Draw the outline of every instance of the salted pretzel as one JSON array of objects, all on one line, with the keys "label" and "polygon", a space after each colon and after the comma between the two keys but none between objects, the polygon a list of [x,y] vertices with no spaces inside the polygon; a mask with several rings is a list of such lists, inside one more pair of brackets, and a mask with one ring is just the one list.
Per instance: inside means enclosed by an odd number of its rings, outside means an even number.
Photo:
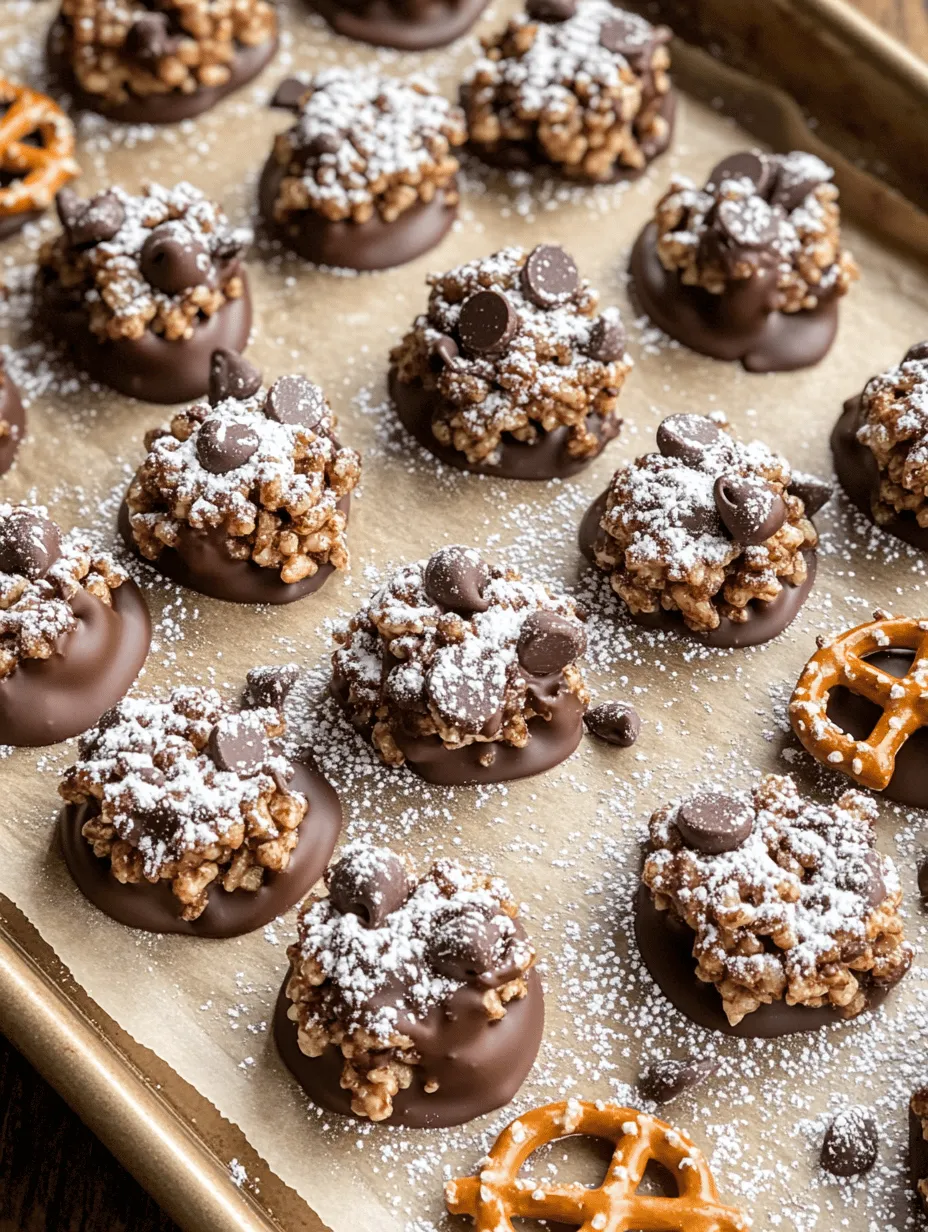
[{"label": "salted pretzel", "polygon": [[[819,760],[847,774],[864,787],[885,790],[893,776],[896,757],[903,745],[919,728],[928,725],[928,622],[904,617],[886,617],[858,626],[819,648],[804,668],[789,705],[792,728],[805,748]],[[883,712],[867,740],[857,740],[826,716],[830,690],[840,685],[876,704]],[[887,650],[913,650],[915,659],[904,677],[899,678],[866,661],[867,656]]]},{"label": "salted pretzel", "polygon": [[[0,78],[0,105],[8,108],[0,119],[0,170],[16,178],[8,185],[0,189],[0,219],[14,215],[41,211],[49,206],[59,190],[80,172],[73,155],[75,146],[73,125],[64,112],[49,98],[24,86]],[[27,138],[37,133],[43,141],[40,146],[28,143]]]},{"label": "salted pretzel", "polygon": [[[609,1103],[571,1100],[533,1109],[509,1125],[494,1143],[478,1177],[449,1181],[444,1190],[449,1212],[471,1216],[477,1232],[514,1232],[512,1218],[547,1220],[592,1232],[744,1232],[752,1221],[739,1210],[721,1204],[707,1161],[687,1135],[651,1115]],[[518,1175],[523,1164],[538,1148],[570,1135],[587,1135],[611,1141],[616,1147],[604,1181],[597,1189],[571,1182],[560,1184],[538,1183]],[[647,1166],[653,1159],[669,1170],[678,1184],[678,1194],[672,1197],[637,1194]]]}]

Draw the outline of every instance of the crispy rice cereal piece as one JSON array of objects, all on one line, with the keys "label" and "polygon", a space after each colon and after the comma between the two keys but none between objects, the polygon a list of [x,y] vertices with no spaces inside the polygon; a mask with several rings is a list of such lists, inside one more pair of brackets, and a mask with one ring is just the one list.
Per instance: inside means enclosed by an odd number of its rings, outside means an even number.
[{"label": "crispy rice cereal piece", "polygon": [[884,523],[907,511],[913,513],[920,527],[928,527],[928,345],[914,346],[901,364],[873,377],[864,388],[861,403],[861,424],[856,438],[871,450],[879,469],[879,494],[872,507],[877,523]]},{"label": "crispy rice cereal piece", "polygon": [[[330,896],[307,900],[299,918],[297,942],[287,949],[292,971],[285,992],[292,1003],[287,1016],[297,1024],[299,1048],[309,1057],[320,1057],[330,1044],[340,1049],[343,1057],[341,1087],[350,1092],[353,1113],[377,1122],[391,1117],[394,1095],[410,1086],[421,1058],[409,1032],[429,1011],[445,1002],[468,981],[457,969],[477,923],[488,952],[481,952],[483,1002],[488,1022],[505,1017],[507,1003],[527,996],[526,976],[535,961],[535,951],[515,922],[519,910],[502,880],[467,871],[451,860],[440,860],[418,879],[391,850],[355,842],[325,874]],[[498,983],[485,975],[500,972]]]},{"label": "crispy rice cereal piece", "polygon": [[[602,437],[587,423],[591,414],[618,425],[617,405],[620,391],[633,362],[625,352],[625,334],[617,308],[597,314],[598,293],[577,274],[574,292],[544,305],[527,296],[522,273],[531,254],[522,248],[511,247],[428,278],[431,289],[427,313],[421,314],[390,356],[399,380],[440,394],[445,409],[432,420],[436,440],[461,451],[471,464],[493,458],[504,432],[525,443],[537,441],[540,433],[568,427],[567,452],[578,458],[593,456],[602,449]],[[489,289],[503,294],[518,318],[517,328],[504,348],[493,354],[472,354],[458,344],[458,326],[463,305],[474,294]],[[449,359],[440,358],[450,339]]]},{"label": "crispy rice cereal piece", "polygon": [[466,74],[461,91],[471,143],[493,160],[514,147],[532,158],[554,164],[566,178],[606,182],[622,171],[639,171],[668,144],[670,128],[662,107],[670,90],[668,41],[671,33],[603,0],[579,0],[574,15],[562,21],[539,21],[525,14],[512,18],[501,33],[482,39],[484,54]]},{"label": "crispy rice cereal piece", "polygon": [[[228,398],[215,407],[201,402],[176,414],[168,429],[157,429],[145,435],[147,454],[126,494],[132,534],[142,556],[155,561],[165,547],[173,547],[184,525],[199,529],[223,527],[230,556],[278,571],[283,582],[291,584],[312,576],[326,563],[344,571],[348,566],[346,516],[337,503],[354,489],[360,478],[360,458],[354,450],[339,446],[333,435],[335,420],[321,390],[303,377],[286,376],[246,400]],[[246,450],[241,464],[216,474],[208,446],[239,434]],[[291,398],[303,398],[309,426],[274,421],[270,416],[282,390]]]},{"label": "crispy rice cereal piece", "polygon": [[68,31],[71,68],[82,90],[116,106],[131,97],[144,98],[174,92],[191,95],[201,88],[225,87],[231,76],[231,66],[239,49],[267,43],[276,36],[277,22],[274,5],[266,0],[159,0],[156,7],[138,0],[62,0],[61,17]]},{"label": "crispy rice cereal piece", "polygon": [[[400,767],[406,760],[394,737],[399,730],[419,737],[438,736],[447,750],[478,742],[486,744],[486,765],[492,764],[498,741],[523,749],[530,739],[529,721],[539,715],[548,718],[549,705],[531,689],[519,668],[519,643],[524,624],[539,613],[554,613],[563,619],[574,640],[574,660],[584,653],[585,637],[576,604],[570,596],[550,593],[543,585],[523,581],[514,570],[486,564],[475,550],[448,546],[431,557],[397,568],[349,623],[334,631],[339,647],[333,655],[333,687],[353,724],[368,731],[384,763]],[[431,599],[426,578],[432,561],[456,566],[459,560],[478,582],[483,610],[463,612]],[[590,698],[579,666],[573,660],[562,668],[563,687],[585,706]]]},{"label": "crispy rice cereal piece", "polygon": [[[609,574],[611,586],[634,613],[680,610],[687,627],[699,633],[717,628],[723,617],[740,624],[748,619],[751,602],[775,600],[785,583],[800,585],[808,575],[804,553],[817,545],[817,531],[805,515],[804,501],[787,490],[793,477],[788,461],[759,442],[737,442],[723,418],[679,414],[664,421],[697,446],[683,457],[651,452],[620,468],[612,478],[595,553],[596,564]],[[715,496],[716,482],[723,476],[772,489],[785,504],[785,520],[764,542],[747,546],[736,541],[719,516]]]},{"label": "crispy rice cereal piece", "polygon": [[285,170],[274,207],[276,221],[286,223],[305,211],[313,211],[332,221],[366,222],[376,212],[389,224],[418,202],[429,202],[441,191],[448,206],[458,203],[455,176],[460,164],[450,151],[464,142],[466,134],[462,112],[442,97],[425,77],[412,76],[404,80],[361,69],[335,67],[321,71],[308,81],[294,125],[276,138],[273,157]]},{"label": "crispy rice cereal piece", "polygon": [[[304,796],[287,788],[293,767],[266,739],[281,736],[286,725],[273,706],[233,712],[215,690],[198,687],[174,688],[165,700],[135,697],[124,699],[80,739],[78,760],[66,772],[58,791],[70,805],[91,805],[98,811],[84,823],[82,833],[97,857],[109,859],[114,877],[123,884],[167,880],[182,906],[181,919],[196,920],[207,906],[211,885],[216,881],[227,891],[260,889],[266,870],[279,873],[288,867],[308,805]],[[240,750],[243,731],[252,741],[247,757],[228,770],[227,750]]]},{"label": "crispy rice cereal piece", "polygon": [[688,846],[677,824],[683,803],[659,808],[650,819],[650,846],[642,876],[659,910],[669,910],[695,932],[693,954],[699,979],[716,984],[732,1026],[762,1005],[784,1000],[788,1005],[837,1006],[845,1017],[855,1017],[868,1007],[872,986],[892,986],[905,974],[913,958],[898,911],[903,895],[893,863],[874,849],[875,802],[853,789],[827,807],[802,797],[790,777],[767,775],[744,803],[753,814],[753,830],[738,848],[718,854],[704,854]]},{"label": "crispy rice cereal piece", "polygon": [[845,295],[860,273],[851,253],[841,247],[838,189],[831,182],[834,171],[816,156],[798,150],[785,155],[758,154],[764,177],[760,184],[745,176],[719,175],[701,191],[686,177],[675,177],[656,208],[657,254],[665,269],[678,272],[683,285],[700,287],[713,294],[722,294],[732,282],[752,276],[761,260],[773,258],[777,270],[776,289],[770,308],[786,313],[815,309],[822,302]]},{"label": "crispy rice cereal piece", "polygon": [[[58,208],[64,224],[63,232],[43,245],[39,255],[39,288],[59,300],[71,300],[86,313],[91,331],[100,339],[140,339],[148,329],[168,340],[190,339],[199,320],[213,316],[229,301],[241,297],[245,289],[240,257],[253,239],[249,228],[232,228],[220,207],[189,183],[182,182],[169,189],[153,183],[144,184],[141,195],[132,195],[117,185],[84,203],[61,193]],[[146,244],[157,228],[157,237],[168,243],[173,258],[187,267],[188,279],[180,275],[177,281],[189,283],[178,290],[165,290],[151,283]]]}]

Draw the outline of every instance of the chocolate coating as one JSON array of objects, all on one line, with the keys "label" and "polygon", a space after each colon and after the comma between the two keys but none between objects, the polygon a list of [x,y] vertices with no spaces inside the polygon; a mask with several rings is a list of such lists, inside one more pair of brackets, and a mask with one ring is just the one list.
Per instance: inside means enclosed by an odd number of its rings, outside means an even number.
[{"label": "chocolate coating", "polygon": [[[314,575],[292,583],[283,583],[278,570],[263,567],[250,560],[237,560],[229,556],[225,547],[226,535],[221,528],[200,531],[190,526],[181,529],[176,548],[164,548],[156,560],[151,561],[141,556],[132,535],[127,504],[123,501],[118,516],[118,530],[127,547],[154,570],[170,580],[206,596],[230,602],[249,604],[264,603],[278,605],[293,602],[319,590],[336,571],[331,564],[322,565]],[[339,501],[338,506],[347,516],[350,508],[350,494]]]},{"label": "chocolate coating", "polygon": [[656,227],[652,222],[644,228],[633,247],[630,266],[635,294],[641,307],[659,328],[695,351],[723,361],[740,360],[746,370],[754,372],[791,371],[818,363],[831,347],[838,325],[838,299],[823,301],[815,310],[786,314],[771,307],[776,285],[776,270],[771,266],[760,270],[753,278],[734,284],[719,296],[700,288],[683,284],[677,271],[666,271],[656,253]]},{"label": "chocolate coating", "polygon": [[[684,1015],[702,1027],[740,1038],[771,1038],[813,1030],[845,1021],[838,1010],[830,1006],[814,1008],[800,1005],[790,1006],[783,1001],[761,1006],[732,1027],[725,1015],[721,998],[714,985],[698,979],[692,954],[694,934],[683,922],[672,918],[669,911],[658,911],[647,888],[641,885],[634,900],[636,941],[647,970],[666,998]],[[871,986],[869,993],[870,1009],[875,1008],[887,995],[887,988]],[[858,972],[862,984],[866,977]]]},{"label": "chocolate coating", "polygon": [[0,216],[0,241],[11,237],[19,233],[27,223],[36,221],[43,216],[44,210],[33,210],[31,211],[21,211],[14,213]]},{"label": "chocolate coating", "polygon": [[276,54],[278,41],[276,37],[256,46],[239,46],[230,65],[230,79],[223,86],[201,87],[188,95],[177,90],[145,97],[131,97],[118,104],[111,103],[100,96],[86,92],[77,83],[70,66],[70,33],[66,24],[59,18],[50,27],[46,48],[50,70],[59,83],[72,97],[77,108],[97,112],[116,122],[127,124],[174,124],[200,115],[256,77]]},{"label": "chocolate coating", "polygon": [[133,581],[128,580],[114,591],[112,609],[81,588],[70,601],[78,622],[76,630],[59,638],[53,657],[21,661],[9,676],[0,681],[0,743],[23,747],[41,746],[62,741],[87,729],[125,695],[146,660],[151,638],[151,621],[143,596]]},{"label": "chocolate coating", "polygon": [[247,345],[252,319],[251,299],[246,277],[243,270],[244,295],[228,302],[213,316],[199,322],[189,340],[169,341],[149,330],[139,339],[100,339],[90,331],[86,312],[72,303],[56,302],[50,293],[37,300],[37,322],[67,345],[77,363],[94,379],[125,395],[151,402],[169,404],[191,401],[207,394],[209,387],[211,356],[218,348],[240,352]]},{"label": "chocolate coating", "polygon": [[7,373],[0,391],[0,418],[10,425],[10,431],[0,438],[0,475],[4,474],[11,467],[20,444],[25,434],[26,426],[25,412],[17,389]]},{"label": "chocolate coating", "polygon": [[405,18],[385,0],[375,0],[363,6],[349,6],[336,0],[306,0],[310,7],[323,16],[336,32],[346,37],[374,45],[414,51],[444,46],[463,35],[477,19],[489,0],[459,0],[458,4],[443,0],[429,0],[413,18]]},{"label": "chocolate coating", "polygon": [[457,206],[445,204],[444,192],[438,191],[430,202],[418,202],[405,211],[392,223],[386,223],[376,211],[367,222],[331,221],[313,211],[305,211],[289,224],[282,224],[274,218],[274,207],[279,185],[285,170],[271,155],[265,165],[259,187],[259,207],[269,233],[306,260],[317,264],[365,271],[392,268],[406,263],[435,247],[449,230],[457,215]]},{"label": "chocolate coating", "polygon": [[[762,644],[778,636],[792,623],[814,584],[817,567],[817,554],[808,550],[805,554],[808,575],[800,587],[785,583],[773,602],[751,602],[748,619],[740,624],[723,617],[717,629],[707,633],[697,633],[687,627],[680,612],[660,610],[655,613],[627,613],[633,622],[646,628],[681,634],[710,646],[725,648],[739,648]],[[600,532],[599,524],[606,506],[607,495],[605,491],[589,508],[581,522],[578,538],[580,550],[586,559],[592,561],[595,544]]]},{"label": "chocolate coating", "polygon": [[263,886],[257,891],[239,890],[228,892],[215,882],[210,890],[208,905],[196,921],[180,919],[181,904],[166,881],[122,884],[112,875],[108,862],[96,856],[80,830],[91,815],[86,806],[66,805],[59,814],[58,834],[64,859],[73,880],[87,899],[115,921],[147,932],[216,938],[239,936],[263,927],[302,899],[321,875],[335,847],[341,827],[342,811],[336,792],[319,772],[303,763],[294,763],[295,773],[289,785],[305,795],[310,805],[288,868],[281,873],[267,872]]},{"label": "chocolate coating", "polygon": [[[405,384],[398,379],[395,369],[390,368],[389,391],[392,402],[403,425],[419,444],[445,464],[460,470],[512,479],[539,480],[571,477],[589,465],[597,455],[579,458],[567,453],[568,428],[558,428],[548,434],[541,430],[534,445],[519,441],[504,433],[496,462],[470,463],[461,451],[441,444],[434,436],[431,425],[433,413],[441,409],[443,399],[438,393],[424,390],[420,382]],[[599,436],[603,448],[618,435],[622,420],[613,416],[605,423],[597,414],[588,418],[588,427]]]},{"label": "chocolate coating", "polygon": [[[403,1031],[410,1035],[422,1058],[409,1088],[398,1092],[393,1101],[394,1112],[386,1123],[414,1128],[438,1128],[465,1123],[511,1101],[532,1067],[540,1045],[544,1023],[543,997],[539,978],[533,967],[527,974],[528,994],[521,1000],[508,1002],[505,1018],[490,1023],[481,1003],[484,989],[465,985],[418,1021],[403,1020]],[[330,1111],[351,1117],[351,1095],[340,1087],[343,1057],[333,1044],[319,1058],[310,1058],[299,1049],[297,1027],[287,1016],[286,978],[276,1004],[273,1035],[282,1059],[312,1101]],[[439,1090],[427,1095],[423,1084],[431,1079],[438,1080]]]},{"label": "chocolate coating", "polygon": [[928,1198],[918,1193],[918,1185],[919,1181],[928,1177],[928,1140],[923,1135],[920,1117],[916,1115],[910,1105],[909,1110],[909,1173],[910,1181],[917,1205],[928,1215]]}]

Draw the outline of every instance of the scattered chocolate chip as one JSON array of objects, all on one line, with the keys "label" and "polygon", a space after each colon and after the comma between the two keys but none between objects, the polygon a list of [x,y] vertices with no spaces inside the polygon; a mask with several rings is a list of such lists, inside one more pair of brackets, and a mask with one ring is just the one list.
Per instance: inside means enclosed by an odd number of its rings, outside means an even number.
[{"label": "scattered chocolate chip", "polygon": [[451,545],[438,549],[429,559],[424,572],[424,586],[428,598],[438,606],[468,615],[488,610],[489,604],[482,595],[490,578],[490,569],[475,550],[457,545]]},{"label": "scattered chocolate chip", "polygon": [[226,349],[218,349],[212,352],[210,363],[208,398],[211,405],[215,406],[229,398],[244,400],[258,392],[262,383],[262,375],[258,369],[246,359],[237,353]]},{"label": "scattered chocolate chip", "polygon": [[602,315],[595,320],[590,330],[587,354],[595,361],[606,364],[621,359],[625,352],[626,342],[626,333],[620,319],[613,315]]},{"label": "scattered chocolate chip", "polygon": [[781,496],[766,481],[722,475],[716,481],[714,487],[714,499],[720,517],[736,543],[747,546],[763,544],[781,528],[786,518],[786,508]]},{"label": "scattered chocolate chip", "polygon": [[254,429],[244,424],[225,422],[216,418],[206,420],[200,428],[196,443],[197,458],[204,469],[213,474],[225,474],[245,464],[257,450],[259,441]]},{"label": "scattered chocolate chip", "polygon": [[717,424],[707,417],[694,414],[675,414],[664,419],[658,427],[656,436],[659,452],[666,457],[678,458],[689,466],[696,466],[701,462],[707,450],[724,440],[726,434]]},{"label": "scattered chocolate chip", "polygon": [[70,244],[77,249],[88,248],[111,239],[117,234],[125,219],[125,210],[118,198],[111,192],[102,193],[85,201],[80,200],[73,188],[63,188],[56,196],[56,208]]},{"label": "scattered chocolate chip", "polygon": [[575,295],[580,283],[579,274],[575,261],[564,249],[557,245],[538,245],[530,253],[520,271],[521,288],[526,298],[537,307],[550,308],[567,303]]},{"label": "scattered chocolate chip", "polygon": [[220,771],[233,771],[242,775],[248,775],[258,772],[267,760],[270,752],[264,724],[252,713],[246,710],[240,713],[222,718],[211,730],[206,747],[207,754]]},{"label": "scattered chocolate chip", "polygon": [[608,743],[621,747],[629,747],[635,743],[640,732],[641,720],[635,709],[626,702],[611,701],[602,703],[588,711],[583,718],[590,733]]},{"label": "scattered chocolate chip", "polygon": [[688,503],[682,503],[672,512],[672,522],[696,536],[711,534],[721,534],[721,523],[715,504],[703,503],[698,497]]},{"label": "scattered chocolate chip", "polygon": [[254,707],[270,707],[281,710],[292,688],[299,676],[299,667],[293,663],[284,665],[272,665],[253,668],[247,672],[245,699],[246,705]]},{"label": "scattered chocolate chip", "polygon": [[716,1073],[718,1069],[718,1062],[710,1059],[702,1059],[692,1056],[682,1060],[665,1059],[653,1062],[647,1068],[638,1083],[639,1090],[648,1099],[660,1104],[669,1102]]},{"label": "scattered chocolate chip", "polygon": [[850,1177],[869,1171],[876,1162],[879,1148],[879,1133],[875,1119],[869,1110],[859,1107],[850,1107],[839,1112],[827,1127],[822,1145],[820,1159],[822,1168],[838,1177]]},{"label": "scattered chocolate chip", "polygon": [[584,653],[586,646],[586,638],[583,630],[577,623],[549,610],[531,612],[523,622],[517,646],[518,660],[524,671],[531,676],[544,677],[557,673]]},{"label": "scattered chocolate chip", "polygon": [[732,179],[749,179],[754,185],[758,194],[764,196],[772,183],[775,169],[767,158],[761,154],[748,151],[743,151],[728,156],[720,161],[709,174],[706,187],[719,188],[724,181]]},{"label": "scattered chocolate chip", "polygon": [[605,50],[630,58],[636,58],[642,55],[648,44],[648,39],[642,39],[642,26],[631,17],[619,13],[602,24],[599,40],[600,44]]},{"label": "scattered chocolate chip", "polygon": [[171,32],[170,20],[167,14],[162,12],[144,13],[135,18],[126,35],[124,46],[125,51],[128,56],[144,65],[150,65],[162,58],[173,55],[177,52],[179,45],[179,38]]},{"label": "scattered chocolate chip", "polygon": [[448,335],[442,334],[431,347],[430,354],[430,366],[434,371],[439,372],[448,367],[452,366],[459,356],[460,352],[456,341]]},{"label": "scattered chocolate chip", "polygon": [[174,222],[165,222],[152,229],[143,244],[139,260],[141,273],[151,286],[169,295],[174,295],[192,287],[208,283],[211,269],[210,255],[203,246]]},{"label": "scattered chocolate chip", "polygon": [[928,857],[922,859],[918,867],[917,884],[924,905],[928,908]]},{"label": "scattered chocolate chip", "polygon": [[410,887],[406,869],[400,857],[385,847],[361,854],[350,854],[332,866],[326,875],[326,881],[332,906],[343,915],[354,914],[369,928],[381,928],[389,915],[400,907],[408,898]]},{"label": "scattered chocolate chip", "polygon": [[519,318],[506,296],[501,292],[490,290],[481,290],[471,295],[464,303],[460,312],[458,324],[458,336],[465,350],[475,355],[495,355],[503,352],[516,334],[519,324]]},{"label": "scattered chocolate chip", "polygon": [[799,471],[793,471],[791,481],[788,488],[788,492],[802,500],[805,508],[805,517],[813,517],[831,499],[834,490],[832,484],[828,481],[812,474]]},{"label": "scattered chocolate chip", "polygon": [[307,85],[297,77],[291,77],[283,80],[278,86],[270,102],[270,107],[285,109],[295,112],[299,110],[300,101],[307,91]]},{"label": "scattered chocolate chip", "polygon": [[506,687],[506,664],[492,650],[482,647],[478,639],[468,638],[463,642],[444,647],[434,658],[426,684],[433,707],[440,718],[447,724],[473,735],[487,732],[501,713]]},{"label": "scattered chocolate chip", "polygon": [[475,983],[487,983],[486,978],[497,964],[497,953],[502,936],[500,922],[473,904],[450,909],[443,919],[439,919],[429,940],[428,955],[432,966],[440,973],[451,979]]},{"label": "scattered chocolate chip", "polygon": [[928,341],[924,341],[915,344],[909,348],[904,357],[903,362],[928,360]]},{"label": "scattered chocolate chip", "polygon": [[777,237],[779,229],[779,220],[768,204],[759,195],[747,198],[726,199],[719,202],[714,213],[715,228],[737,247],[749,250],[767,248]]},{"label": "scattered chocolate chip", "polygon": [[49,569],[60,556],[61,542],[60,531],[54,523],[29,509],[13,508],[10,514],[0,521],[0,572],[22,576],[34,581],[45,576]]},{"label": "scattered chocolate chip", "polygon": [[324,396],[320,388],[305,377],[298,375],[285,375],[277,379],[269,390],[264,409],[265,416],[276,422],[310,430],[316,429],[328,415]]},{"label": "scattered chocolate chip", "polygon": [[821,184],[830,180],[830,169],[821,159],[803,152],[796,155],[789,154],[779,157],[776,178],[770,198],[771,204],[780,207],[787,213],[800,206],[807,196]]},{"label": "scattered chocolate chip", "polygon": [[754,823],[754,814],[751,805],[734,797],[719,793],[704,792],[696,795],[679,806],[676,819],[677,828],[686,845],[703,854],[713,855],[735,850],[745,842],[752,832]]},{"label": "scattered chocolate chip", "polygon": [[577,8],[576,0],[527,0],[526,7],[526,13],[531,21],[550,23],[560,23],[568,20],[576,14]]}]

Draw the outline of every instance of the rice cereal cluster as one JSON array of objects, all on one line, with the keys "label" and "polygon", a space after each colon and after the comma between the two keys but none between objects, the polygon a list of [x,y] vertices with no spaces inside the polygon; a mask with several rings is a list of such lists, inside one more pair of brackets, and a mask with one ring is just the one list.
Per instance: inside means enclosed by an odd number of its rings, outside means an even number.
[{"label": "rice cereal cluster", "polygon": [[867,1009],[874,988],[893,986],[905,973],[913,959],[898,911],[903,896],[894,865],[874,849],[875,802],[860,792],[848,791],[829,807],[801,797],[791,778],[768,774],[743,804],[749,818],[750,834],[736,849],[708,855],[689,847],[676,823],[683,804],[664,806],[650,820],[650,850],[641,876],[659,910],[667,910],[693,930],[697,976],[717,987],[732,1026],[762,1005],[777,1002],[810,1007],[833,1006],[850,1018]]},{"label": "rice cereal cluster", "polygon": [[879,493],[872,505],[876,522],[887,522],[906,512],[913,514],[921,527],[928,527],[928,344],[916,344],[901,364],[872,378],[864,388],[861,401],[861,424],[856,438],[871,451],[879,469]]},{"label": "rice cereal cluster", "polygon": [[182,906],[181,919],[195,921],[208,906],[210,886],[221,885],[225,891],[260,889],[266,871],[281,872],[288,867],[308,805],[303,795],[288,788],[294,768],[268,741],[283,734],[284,722],[276,709],[268,707],[233,712],[215,690],[197,687],[175,688],[165,700],[126,697],[80,739],[78,760],[67,770],[58,791],[67,803],[88,809],[82,832],[97,857],[109,860],[113,876],[122,884],[167,881]]}]

